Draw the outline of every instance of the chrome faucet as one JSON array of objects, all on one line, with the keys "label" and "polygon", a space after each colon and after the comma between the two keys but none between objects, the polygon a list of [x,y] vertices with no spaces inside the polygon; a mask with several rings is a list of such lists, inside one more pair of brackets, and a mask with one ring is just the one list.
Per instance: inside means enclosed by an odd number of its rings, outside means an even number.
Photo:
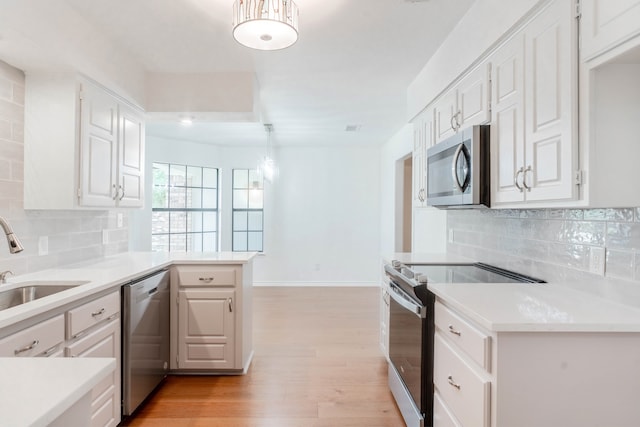
[{"label": "chrome faucet", "polygon": [[14,254],[20,252],[24,249],[19,240],[15,235],[11,227],[6,220],[2,217],[0,217],[0,225],[3,229],[6,235],[7,240],[10,252],[10,253]]}]

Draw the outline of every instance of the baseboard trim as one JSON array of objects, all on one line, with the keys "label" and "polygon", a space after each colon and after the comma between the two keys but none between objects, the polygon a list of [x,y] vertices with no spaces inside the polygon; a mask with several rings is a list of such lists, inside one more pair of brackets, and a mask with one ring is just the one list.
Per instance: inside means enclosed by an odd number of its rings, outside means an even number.
[{"label": "baseboard trim", "polygon": [[253,286],[256,287],[380,287],[380,284],[376,282],[305,282],[298,282],[276,281],[254,281]]}]

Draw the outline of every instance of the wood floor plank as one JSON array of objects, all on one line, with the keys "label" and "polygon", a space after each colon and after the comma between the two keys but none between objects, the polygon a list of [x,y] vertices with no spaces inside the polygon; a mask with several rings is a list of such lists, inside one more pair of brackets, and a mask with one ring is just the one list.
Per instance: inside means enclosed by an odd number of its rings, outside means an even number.
[{"label": "wood floor plank", "polygon": [[387,366],[378,346],[378,306],[379,290],[375,288],[294,288],[260,287],[254,289],[254,336],[255,356],[247,375],[231,376],[170,376],[159,390],[131,417],[123,422],[121,426],[230,427],[399,427],[405,425],[387,387]]}]

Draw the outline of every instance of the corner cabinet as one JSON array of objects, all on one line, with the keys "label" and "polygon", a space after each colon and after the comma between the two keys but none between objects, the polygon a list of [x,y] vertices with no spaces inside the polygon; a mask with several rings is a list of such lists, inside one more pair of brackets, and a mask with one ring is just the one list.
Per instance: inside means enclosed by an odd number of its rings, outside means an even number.
[{"label": "corner cabinet", "polygon": [[577,76],[577,23],[573,1],[553,1],[528,23],[512,38],[494,52],[490,59],[493,63],[491,149],[492,161],[492,206],[499,207],[506,205],[520,205],[524,203],[576,200],[579,196],[580,173],[578,169],[578,152],[577,129],[578,124],[577,103],[578,87]]},{"label": "corner cabinet", "polygon": [[180,371],[213,372],[221,371],[241,373],[246,371],[253,355],[252,338],[252,285],[251,268],[243,265],[181,265],[172,268],[171,275],[172,308],[171,322],[172,334],[171,350],[172,354],[172,369]]},{"label": "corner cabinet", "polygon": [[144,112],[106,89],[84,78],[67,74],[34,73],[26,75],[25,101],[25,209],[59,209],[94,208],[142,207],[144,199]]}]

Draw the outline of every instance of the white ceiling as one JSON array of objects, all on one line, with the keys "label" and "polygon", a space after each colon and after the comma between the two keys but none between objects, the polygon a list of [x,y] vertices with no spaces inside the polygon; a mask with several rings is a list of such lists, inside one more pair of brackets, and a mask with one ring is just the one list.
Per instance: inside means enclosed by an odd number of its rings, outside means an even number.
[{"label": "white ceiling", "polygon": [[[300,10],[299,41],[287,50],[269,52],[254,51],[238,44],[231,37],[231,0],[0,0],[0,14],[6,22],[19,1],[23,16],[30,16],[24,5],[29,2],[33,8],[57,3],[72,8],[95,34],[82,36],[105,38],[135,59],[145,71],[180,73],[246,71],[255,72],[260,90],[259,94],[262,123],[274,123],[273,141],[275,145],[309,144],[324,145],[378,145],[385,142],[406,123],[406,88],[474,0],[295,0]],[[189,129],[176,123],[150,122],[147,129],[147,134],[226,144],[263,144],[266,137],[261,123],[195,123]],[[0,58],[23,69],[42,68],[45,61],[63,63],[67,55],[52,55],[48,50],[53,32],[38,31],[45,25],[21,25],[21,37],[14,37],[14,32],[0,28]],[[62,33],[70,23],[62,20],[47,25],[59,26]],[[360,125],[359,132],[345,132],[346,125]],[[32,13],[35,20],[47,14]]]}]

